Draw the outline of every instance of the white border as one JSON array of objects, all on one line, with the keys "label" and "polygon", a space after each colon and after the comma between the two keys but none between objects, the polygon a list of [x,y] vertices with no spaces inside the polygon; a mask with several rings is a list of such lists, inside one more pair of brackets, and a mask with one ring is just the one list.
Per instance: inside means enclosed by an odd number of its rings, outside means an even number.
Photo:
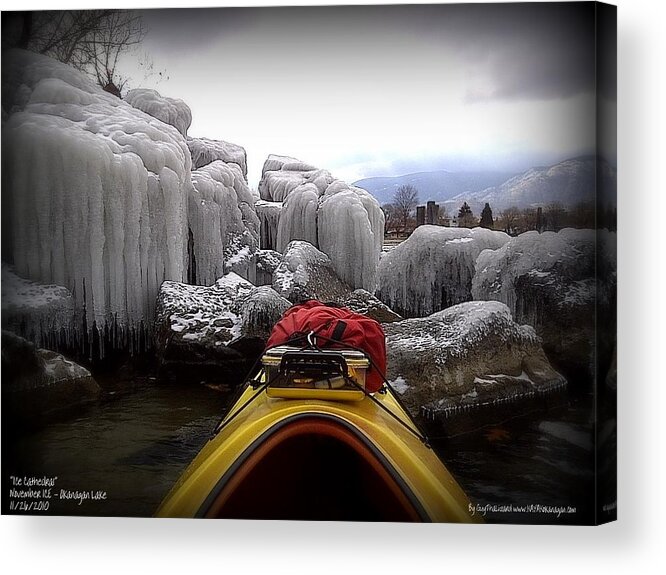
[{"label": "white border", "polygon": [[[527,526],[380,525],[368,524],[148,520],[132,519],[3,517],[0,521],[0,562],[14,573],[108,573],[131,572],[190,573],[204,569],[219,573],[429,573],[448,572],[537,573],[585,572],[622,573],[654,572],[664,565],[662,535],[664,531],[661,502],[664,485],[664,435],[660,415],[666,407],[664,372],[664,307],[660,296],[664,289],[664,241],[666,151],[663,144],[665,83],[664,9],[648,0],[619,0],[619,10],[619,248],[619,390],[620,416],[619,523],[598,528],[531,527]],[[64,1],[59,7],[89,8],[104,5],[137,6],[126,0],[117,1]],[[139,0],[140,7],[183,6],[182,0]],[[47,2],[3,2],[2,9],[44,8]],[[236,1],[232,5],[281,5],[280,1],[252,2]],[[224,2],[200,0],[196,6],[217,6]],[[289,4],[327,4],[292,0]]]}]

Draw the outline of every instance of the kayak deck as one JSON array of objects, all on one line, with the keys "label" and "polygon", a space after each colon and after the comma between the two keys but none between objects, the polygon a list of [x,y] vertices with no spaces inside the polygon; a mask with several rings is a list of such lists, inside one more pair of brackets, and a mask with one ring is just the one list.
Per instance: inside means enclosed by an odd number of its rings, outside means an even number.
[{"label": "kayak deck", "polygon": [[[220,432],[207,443],[158,509],[157,515],[164,517],[215,517],[257,519],[312,519],[337,520],[469,522],[468,499],[433,451],[420,439],[418,430],[389,390],[374,396],[384,409],[367,397],[360,401],[334,401],[314,398],[289,399],[269,397],[265,391],[257,391],[248,386],[226,417]],[[240,408],[256,394],[248,408]]]}]

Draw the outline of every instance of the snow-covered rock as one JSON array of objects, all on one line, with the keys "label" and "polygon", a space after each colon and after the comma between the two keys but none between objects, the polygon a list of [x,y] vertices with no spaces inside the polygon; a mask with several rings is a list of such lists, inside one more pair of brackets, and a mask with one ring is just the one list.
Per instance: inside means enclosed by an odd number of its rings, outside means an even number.
[{"label": "snow-covered rock", "polygon": [[423,318],[417,318],[384,324],[387,340],[387,376],[390,381],[399,381],[403,399],[415,412],[424,407],[428,414],[445,413],[469,406],[479,406],[529,397],[537,393],[552,391],[565,385],[565,379],[551,367],[542,349],[540,340],[532,327],[515,324],[507,306],[498,302],[465,302]]},{"label": "snow-covered rock", "polygon": [[283,255],[281,263],[274,271],[273,287],[275,291],[293,303],[297,303],[309,299],[315,299],[326,302],[340,302],[352,292],[351,288],[337,276],[329,257],[307,242],[295,240],[288,245]]},{"label": "snow-covered rock", "polygon": [[74,302],[71,292],[65,287],[53,285],[42,285],[19,277],[12,271],[11,267],[2,263],[2,327],[42,347],[55,347],[71,339],[74,326]]},{"label": "snow-covered rock", "polygon": [[[472,292],[475,299],[501,301],[508,305],[517,321],[532,325],[543,339],[544,348],[550,359],[572,379],[577,376],[594,373],[596,318],[614,313],[615,306],[616,274],[614,254],[597,259],[597,253],[603,251],[606,245],[610,251],[615,242],[603,241],[616,235],[605,231],[565,229],[558,232],[528,232],[513,238],[499,250],[482,252],[477,260]],[[608,351],[600,348],[596,352],[611,356],[614,338],[610,337]],[[600,273],[597,280],[595,268]]]},{"label": "snow-covered rock", "polygon": [[3,413],[12,417],[37,417],[44,413],[78,404],[96,398],[101,390],[87,369],[50,350],[39,349],[32,343],[11,332],[2,330],[2,391]]},{"label": "snow-covered rock", "polygon": [[255,210],[260,222],[260,245],[262,249],[269,250],[277,250],[277,239],[280,216],[283,206],[282,202],[269,202],[264,200],[260,200],[255,203]]},{"label": "snow-covered rock", "polygon": [[[377,201],[366,191],[336,179],[326,170],[318,170],[293,158],[270,156],[265,162],[259,187],[260,196],[264,202],[283,202],[278,216],[266,222],[269,230],[266,234],[267,243],[271,242],[275,219],[277,223],[277,236],[273,245],[279,251],[283,251],[292,240],[305,240],[328,255],[332,262],[338,276],[353,287],[374,291],[376,286],[376,270],[382,248],[384,228],[384,215]],[[265,210],[264,205],[257,210]]]},{"label": "snow-covered rock", "polygon": [[196,286],[175,282],[164,282],[158,295],[156,329],[156,345],[160,374],[162,378],[189,382],[234,383],[241,381],[264,347],[269,333],[273,325],[291,304],[268,286],[256,287],[236,274],[232,272],[220,278],[210,287]]},{"label": "snow-covered rock", "polygon": [[3,210],[7,210],[10,240],[2,247],[19,276],[41,283],[64,286],[71,291],[75,310],[83,316],[88,330],[112,324],[130,340],[152,324],[156,294],[163,280],[183,280],[186,273],[187,241],[187,200],[190,187],[191,156],[184,137],[175,128],[143,112],[96,86],[86,75],[49,58],[23,51],[11,51],[3,56],[3,99],[10,115],[3,126]]},{"label": "snow-covered rock", "polygon": [[189,106],[182,100],[163,96],[155,90],[150,89],[138,88],[129,91],[125,97],[125,101],[134,107],[158,119],[167,124],[174,126],[183,136],[187,136],[187,131],[191,124],[192,120],[192,115]]},{"label": "snow-covered rock", "polygon": [[354,291],[342,301],[342,305],[357,313],[367,316],[381,323],[399,321],[403,319],[400,315],[396,313],[372,294],[363,289],[359,289]]},{"label": "snow-covered rock", "polygon": [[240,380],[248,366],[248,360],[242,353],[234,348],[233,344],[241,338],[242,318],[234,304],[255,289],[252,284],[234,273],[230,273],[218,279],[211,287],[190,285],[182,283],[167,281],[162,284],[157,298],[156,321],[156,347],[160,376],[166,379],[176,378],[181,381],[198,382],[204,380],[222,381],[226,378]]},{"label": "snow-covered rock", "polygon": [[194,242],[194,255],[196,259],[196,279],[199,284],[209,285],[226,272],[233,271],[247,279],[254,280],[254,255],[258,248],[260,223],[253,208],[253,199],[239,166],[235,164],[217,160],[199,169],[192,172],[193,189],[190,194],[188,204],[190,228]]},{"label": "snow-covered rock", "polygon": [[199,169],[217,160],[221,160],[227,163],[233,163],[239,166],[245,180],[247,180],[247,155],[245,149],[239,145],[219,140],[213,140],[205,138],[197,138],[187,137],[187,144],[191,154],[193,169]]},{"label": "snow-covered rock", "polygon": [[258,250],[255,255],[256,263],[256,280],[255,284],[258,286],[267,285],[272,285],[274,273],[277,268],[280,264],[282,260],[282,254],[272,250]]},{"label": "snow-covered rock", "polygon": [[417,228],[410,237],[382,256],[378,269],[378,297],[393,309],[405,317],[424,316],[456,304],[472,299],[472,284],[477,256],[485,249],[497,249],[510,240],[507,234],[482,228],[454,228],[426,225]]}]

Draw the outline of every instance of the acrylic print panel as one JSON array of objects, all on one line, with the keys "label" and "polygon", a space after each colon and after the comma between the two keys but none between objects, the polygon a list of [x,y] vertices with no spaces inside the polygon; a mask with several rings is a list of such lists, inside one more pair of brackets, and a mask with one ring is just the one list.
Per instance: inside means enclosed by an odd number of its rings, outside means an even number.
[{"label": "acrylic print panel", "polygon": [[531,4],[187,9],[2,13],[2,510],[4,514],[575,524],[598,524],[615,518],[616,286],[615,7],[588,2]]}]

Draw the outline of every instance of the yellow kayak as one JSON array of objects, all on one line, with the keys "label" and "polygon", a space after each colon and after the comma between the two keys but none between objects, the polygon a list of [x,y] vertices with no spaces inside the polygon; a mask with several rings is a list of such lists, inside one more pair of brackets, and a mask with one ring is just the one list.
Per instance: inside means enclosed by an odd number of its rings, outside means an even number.
[{"label": "yellow kayak", "polygon": [[218,431],[203,448],[164,500],[155,514],[160,517],[192,517],[258,519],[460,522],[478,522],[477,517],[470,517],[468,498],[421,435],[418,429],[387,386],[376,394],[356,396],[348,390],[311,388],[306,390],[273,388],[267,385],[249,385],[218,427]]}]

